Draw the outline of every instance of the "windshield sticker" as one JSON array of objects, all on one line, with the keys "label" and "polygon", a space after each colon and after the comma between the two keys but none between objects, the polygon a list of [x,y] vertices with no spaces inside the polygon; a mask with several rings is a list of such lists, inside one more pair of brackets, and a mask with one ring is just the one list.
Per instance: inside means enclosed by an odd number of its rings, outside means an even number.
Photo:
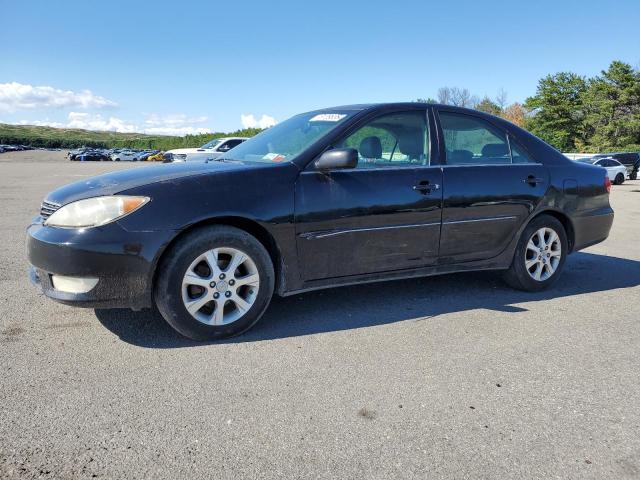
[{"label": "windshield sticker", "polygon": [[268,153],[262,157],[262,159],[267,160],[269,160],[273,162],[280,162],[284,161],[286,157],[284,155],[276,153]]},{"label": "windshield sticker", "polygon": [[337,122],[341,120],[346,117],[346,114],[328,113],[320,114],[316,115],[309,120],[309,122]]}]

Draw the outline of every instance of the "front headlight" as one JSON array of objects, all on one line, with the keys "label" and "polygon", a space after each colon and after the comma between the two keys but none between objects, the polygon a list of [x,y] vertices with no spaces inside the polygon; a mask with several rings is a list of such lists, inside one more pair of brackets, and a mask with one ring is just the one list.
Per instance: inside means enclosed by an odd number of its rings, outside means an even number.
[{"label": "front headlight", "polygon": [[106,196],[90,198],[77,201],[65,205],[56,211],[45,221],[45,225],[50,226],[72,228],[89,228],[104,225],[123,217],[133,212],[141,207],[149,201],[150,197],[128,196],[119,196]]}]

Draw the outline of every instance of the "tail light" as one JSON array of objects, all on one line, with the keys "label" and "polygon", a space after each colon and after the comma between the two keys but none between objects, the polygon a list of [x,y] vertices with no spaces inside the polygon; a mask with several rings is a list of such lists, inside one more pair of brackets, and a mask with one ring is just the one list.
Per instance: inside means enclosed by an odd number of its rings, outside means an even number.
[{"label": "tail light", "polygon": [[610,193],[611,189],[611,185],[612,185],[610,180],[608,176],[608,175],[605,176],[604,185],[608,193]]}]

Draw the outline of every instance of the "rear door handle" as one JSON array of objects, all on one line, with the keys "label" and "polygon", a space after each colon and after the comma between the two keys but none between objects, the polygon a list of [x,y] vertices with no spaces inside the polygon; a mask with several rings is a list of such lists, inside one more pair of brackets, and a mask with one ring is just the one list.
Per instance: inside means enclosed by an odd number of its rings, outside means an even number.
[{"label": "rear door handle", "polygon": [[441,187],[437,184],[432,184],[427,181],[421,181],[416,185],[412,186],[413,190],[420,192],[420,193],[425,195],[429,194],[433,191],[437,190]]},{"label": "rear door handle", "polygon": [[525,183],[527,183],[533,186],[534,186],[540,183],[544,183],[544,179],[533,176],[535,175],[530,175],[525,179],[522,181]]}]

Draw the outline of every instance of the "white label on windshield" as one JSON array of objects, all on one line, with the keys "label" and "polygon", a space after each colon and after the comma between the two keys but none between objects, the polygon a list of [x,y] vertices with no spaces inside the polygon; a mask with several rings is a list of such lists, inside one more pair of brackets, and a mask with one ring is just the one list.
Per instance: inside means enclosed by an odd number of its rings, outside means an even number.
[{"label": "white label on windshield", "polygon": [[262,159],[267,160],[274,162],[280,162],[285,160],[286,156],[281,154],[275,153],[268,153],[262,157]]},{"label": "white label on windshield", "polygon": [[319,114],[313,117],[308,121],[312,122],[337,122],[341,120],[346,117],[346,114],[328,113],[324,113],[326,114]]}]

